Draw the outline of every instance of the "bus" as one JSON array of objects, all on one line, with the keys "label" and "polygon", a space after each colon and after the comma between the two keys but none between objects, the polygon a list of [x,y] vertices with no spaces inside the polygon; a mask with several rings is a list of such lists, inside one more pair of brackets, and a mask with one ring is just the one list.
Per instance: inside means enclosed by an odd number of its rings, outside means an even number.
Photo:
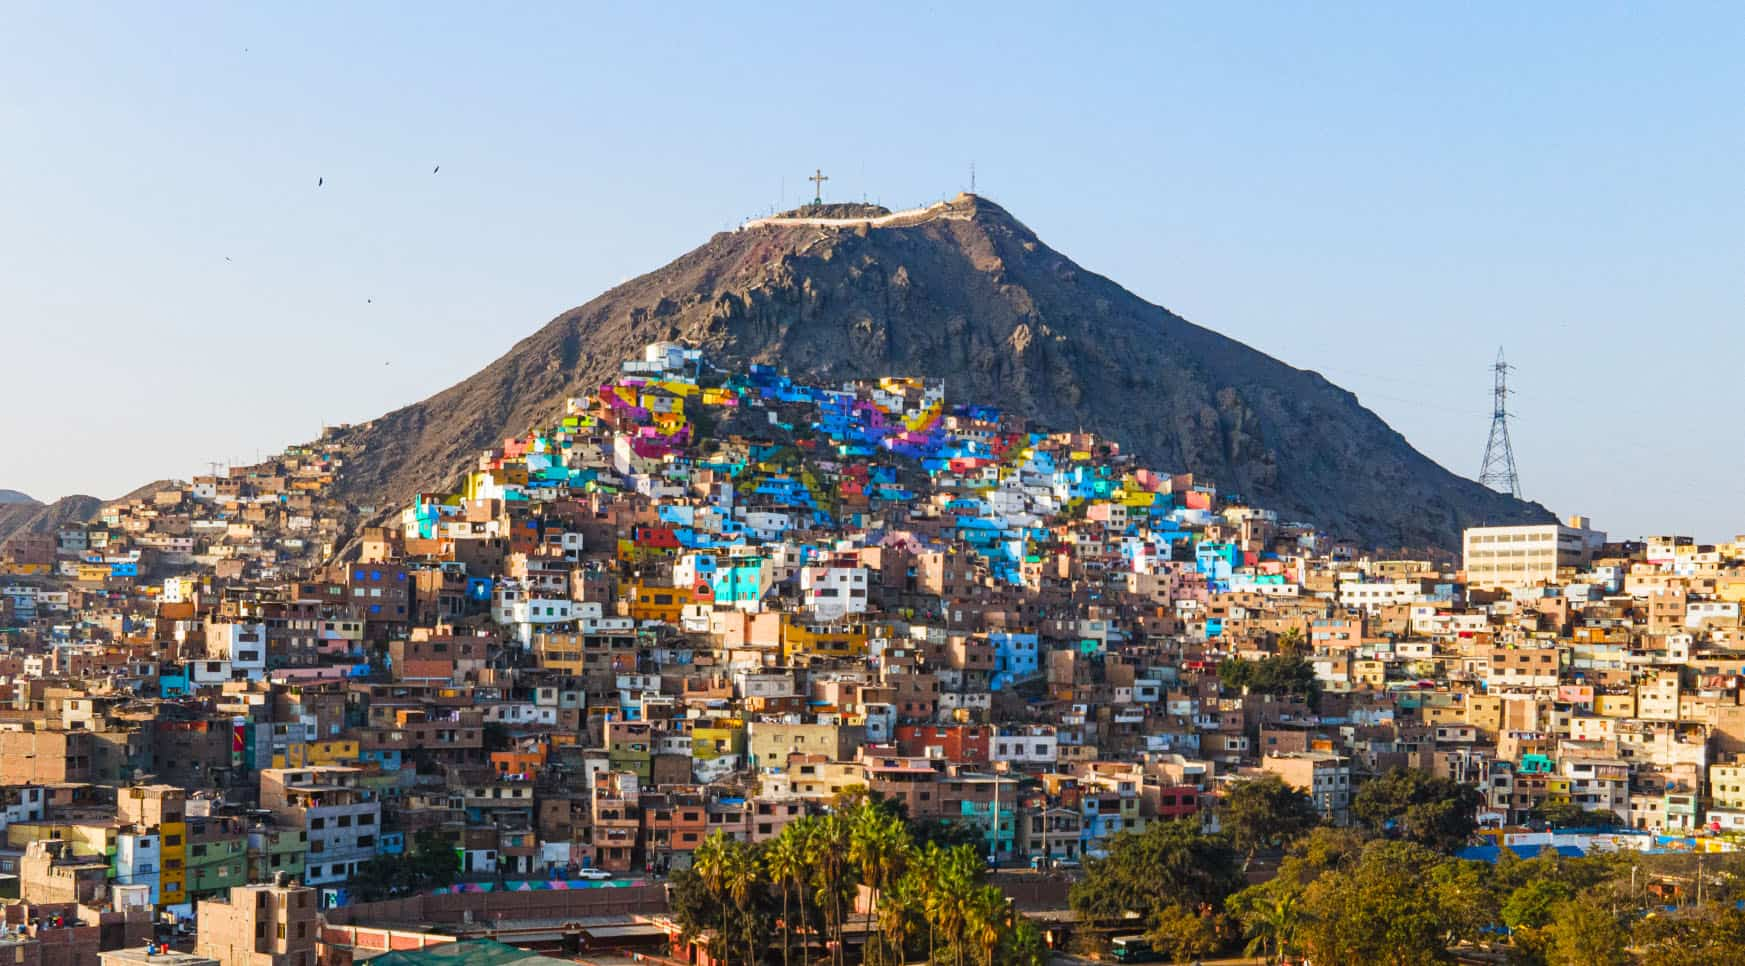
[{"label": "bus", "polygon": [[1112,943],[1113,959],[1117,962],[1131,963],[1136,962],[1152,962],[1161,960],[1160,956],[1154,951],[1149,941],[1143,935],[1130,935],[1113,938]]}]

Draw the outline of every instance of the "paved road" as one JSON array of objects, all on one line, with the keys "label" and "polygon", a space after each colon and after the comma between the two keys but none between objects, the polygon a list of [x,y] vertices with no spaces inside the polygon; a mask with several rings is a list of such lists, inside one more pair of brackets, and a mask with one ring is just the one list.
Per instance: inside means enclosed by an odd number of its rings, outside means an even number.
[{"label": "paved road", "polygon": [[[1266,961],[1260,957],[1237,957],[1237,959],[1189,959],[1183,963],[1177,963],[1173,966],[1192,966],[1195,962],[1205,966],[1265,966]],[[1087,959],[1083,956],[1067,956],[1062,952],[1058,952],[1049,958],[1049,966],[1106,966],[1113,963],[1112,959]],[[1171,964],[1159,963],[1159,966],[1171,966]]]}]

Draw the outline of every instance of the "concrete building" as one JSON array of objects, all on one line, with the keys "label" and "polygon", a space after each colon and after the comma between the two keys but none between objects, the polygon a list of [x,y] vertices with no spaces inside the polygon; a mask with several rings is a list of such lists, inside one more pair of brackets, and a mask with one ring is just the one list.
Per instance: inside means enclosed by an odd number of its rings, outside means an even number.
[{"label": "concrete building", "polygon": [[1317,812],[1335,825],[1344,825],[1348,822],[1352,788],[1350,760],[1344,756],[1323,752],[1303,752],[1265,756],[1260,764],[1264,771],[1278,775],[1286,784],[1310,794]]},{"label": "concrete building", "polygon": [[319,933],[315,890],[290,884],[287,876],[272,884],[241,886],[230,889],[228,900],[205,900],[198,903],[196,954],[219,966],[313,966],[316,962],[316,943]]},{"label": "concrete building", "polygon": [[265,769],[261,773],[260,803],[282,824],[307,832],[308,846],[304,881],[310,885],[342,884],[357,872],[358,867],[376,856],[380,825],[380,803],[374,791],[360,786],[361,770],[343,767],[318,767],[302,769]]},{"label": "concrete building", "polygon": [[1468,528],[1463,533],[1463,566],[1469,586],[1477,588],[1512,588],[1533,586],[1557,580],[1558,568],[1584,567],[1593,561],[1595,551],[1606,542],[1606,534],[1589,527],[1587,517],[1575,516],[1567,524],[1550,524]]}]

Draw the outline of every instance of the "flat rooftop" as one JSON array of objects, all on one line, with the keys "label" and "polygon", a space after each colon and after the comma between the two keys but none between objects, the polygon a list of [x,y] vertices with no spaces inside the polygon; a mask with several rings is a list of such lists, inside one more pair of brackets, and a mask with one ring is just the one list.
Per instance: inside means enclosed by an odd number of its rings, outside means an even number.
[{"label": "flat rooftop", "polygon": [[164,951],[148,954],[144,947],[101,952],[99,956],[103,966],[116,966],[116,964],[152,964],[152,966],[221,966],[218,960],[183,952]]}]

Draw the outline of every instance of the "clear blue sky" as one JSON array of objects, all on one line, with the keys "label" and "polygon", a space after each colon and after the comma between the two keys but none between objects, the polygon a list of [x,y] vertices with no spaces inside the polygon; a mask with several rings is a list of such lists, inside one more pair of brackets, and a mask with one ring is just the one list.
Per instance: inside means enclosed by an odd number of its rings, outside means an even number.
[{"label": "clear blue sky", "polygon": [[1526,493],[1562,513],[1585,512],[1617,535],[1678,531],[1712,539],[1745,530],[1745,466],[1733,392],[1745,363],[1741,163],[1745,152],[1745,13],[1736,4],[1631,10],[1593,5],[1374,5],[1263,5],[1232,13],[1147,4],[1083,13],[1062,5],[918,6],[719,4],[477,9],[460,5],[88,6],[43,2],[9,6],[0,44],[0,344],[5,358],[0,483],[46,499],[74,491],[106,495],[312,437],[325,422],[365,420],[462,379],[557,313],[679,254],[742,217],[801,199],[805,173],[826,168],[829,196],[910,205],[977,184],[1066,254],[1172,310],[1346,386],[1430,456],[1463,475],[1476,474],[1487,430],[1490,363],[1500,343],[1518,367],[1515,442]]}]

